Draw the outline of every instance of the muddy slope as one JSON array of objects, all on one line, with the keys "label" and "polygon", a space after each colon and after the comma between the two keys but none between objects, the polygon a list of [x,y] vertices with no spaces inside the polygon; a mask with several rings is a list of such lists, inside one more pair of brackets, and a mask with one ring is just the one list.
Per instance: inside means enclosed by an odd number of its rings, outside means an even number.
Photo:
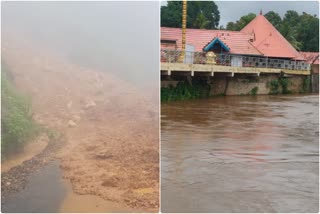
[{"label": "muddy slope", "polygon": [[3,59],[12,70],[15,84],[28,95],[32,96],[32,102],[35,120],[40,123],[63,133],[66,138],[66,143],[63,149],[55,156],[61,160],[65,177],[71,181],[74,192],[81,194],[92,194],[107,199],[150,211],[156,211],[158,207],[159,170],[158,129],[158,106],[128,83],[120,80],[109,73],[86,69],[70,63],[43,49],[38,48],[29,43],[6,38],[2,48]]}]

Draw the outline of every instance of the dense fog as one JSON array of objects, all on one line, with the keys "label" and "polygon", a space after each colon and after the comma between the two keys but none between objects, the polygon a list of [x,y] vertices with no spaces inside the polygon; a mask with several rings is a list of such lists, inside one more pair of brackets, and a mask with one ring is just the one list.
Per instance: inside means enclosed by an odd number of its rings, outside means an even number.
[{"label": "dense fog", "polygon": [[[153,91],[158,90],[159,80],[159,2],[2,2],[2,35],[8,32],[12,32],[22,38],[26,38],[30,39],[31,44],[35,42],[39,45],[52,50],[74,63],[107,72],[111,72],[139,87],[151,86]],[[6,42],[4,38],[2,42]]]}]

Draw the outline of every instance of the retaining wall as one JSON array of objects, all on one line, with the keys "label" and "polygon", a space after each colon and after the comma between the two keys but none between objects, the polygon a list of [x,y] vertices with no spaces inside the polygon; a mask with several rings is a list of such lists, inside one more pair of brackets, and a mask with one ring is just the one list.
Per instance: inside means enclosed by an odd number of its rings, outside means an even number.
[{"label": "retaining wall", "polygon": [[[260,74],[260,76],[243,74],[237,74],[232,77],[228,76],[221,76],[207,77],[208,82],[211,87],[210,92],[210,96],[220,95],[224,94],[225,95],[243,95],[250,94],[252,90],[256,87],[258,88],[256,92],[257,95],[269,94],[271,90],[270,85],[271,80],[278,80],[280,74]],[[291,75],[287,77],[289,82],[288,86],[288,90],[294,93],[298,93],[302,92],[303,88],[303,80],[308,77],[305,75]],[[161,87],[167,87],[171,84],[174,88],[178,82],[173,76],[171,80],[161,80]],[[281,87],[280,85],[279,90],[281,94]],[[192,78],[197,78],[196,76]],[[319,91],[319,86],[317,90]]]}]

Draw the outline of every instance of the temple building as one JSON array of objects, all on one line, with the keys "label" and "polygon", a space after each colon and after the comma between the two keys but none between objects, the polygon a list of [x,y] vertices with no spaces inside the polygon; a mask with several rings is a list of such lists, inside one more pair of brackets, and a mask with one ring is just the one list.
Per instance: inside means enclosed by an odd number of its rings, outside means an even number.
[{"label": "temple building", "polygon": [[[199,64],[205,64],[207,52],[213,52],[216,57],[216,64],[221,65],[226,65],[238,67],[261,67],[306,70],[307,70],[309,65],[307,64],[303,54],[299,53],[278,31],[261,13],[248,24],[240,31],[219,30],[189,29],[186,30],[186,51],[184,63]],[[168,62],[168,56],[165,50],[172,50],[181,51],[182,44],[181,39],[182,30],[179,28],[161,27],[161,48],[162,52],[161,57],[161,62]],[[171,60],[178,60],[171,57]]]},{"label": "temple building", "polygon": [[301,52],[297,51],[261,13],[239,31],[196,29],[186,29],[186,49],[182,50],[182,28],[161,27],[161,87],[167,87],[177,85],[179,81],[187,81],[192,84],[192,80],[197,79],[205,80],[210,86],[210,95],[236,95],[259,94],[298,93],[319,92],[319,53]]}]

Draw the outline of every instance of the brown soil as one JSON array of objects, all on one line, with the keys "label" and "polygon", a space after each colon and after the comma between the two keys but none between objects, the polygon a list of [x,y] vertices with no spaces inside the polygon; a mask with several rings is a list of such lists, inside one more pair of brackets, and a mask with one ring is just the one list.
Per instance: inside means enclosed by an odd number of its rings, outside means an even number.
[{"label": "brown soil", "polygon": [[83,195],[77,194],[73,192],[72,187],[69,181],[64,181],[63,183],[67,190],[67,193],[65,198],[59,210],[59,212],[64,213],[140,213],[144,211],[128,207],[123,204],[120,204],[116,202],[112,202],[107,200],[105,200],[98,196],[92,195]]},{"label": "brown soil", "polygon": [[73,191],[79,194],[89,194],[96,195],[108,200],[124,203],[132,207],[142,209],[146,211],[158,211],[159,203],[159,151],[158,106],[131,85],[114,77],[109,73],[85,69],[65,61],[43,49],[36,48],[30,44],[6,38],[3,44],[3,58],[12,72],[15,84],[27,94],[31,96],[34,114],[34,119],[38,122],[63,133],[66,138],[66,146],[55,156],[61,160],[61,166],[64,172],[64,177],[70,180],[73,187]]}]

